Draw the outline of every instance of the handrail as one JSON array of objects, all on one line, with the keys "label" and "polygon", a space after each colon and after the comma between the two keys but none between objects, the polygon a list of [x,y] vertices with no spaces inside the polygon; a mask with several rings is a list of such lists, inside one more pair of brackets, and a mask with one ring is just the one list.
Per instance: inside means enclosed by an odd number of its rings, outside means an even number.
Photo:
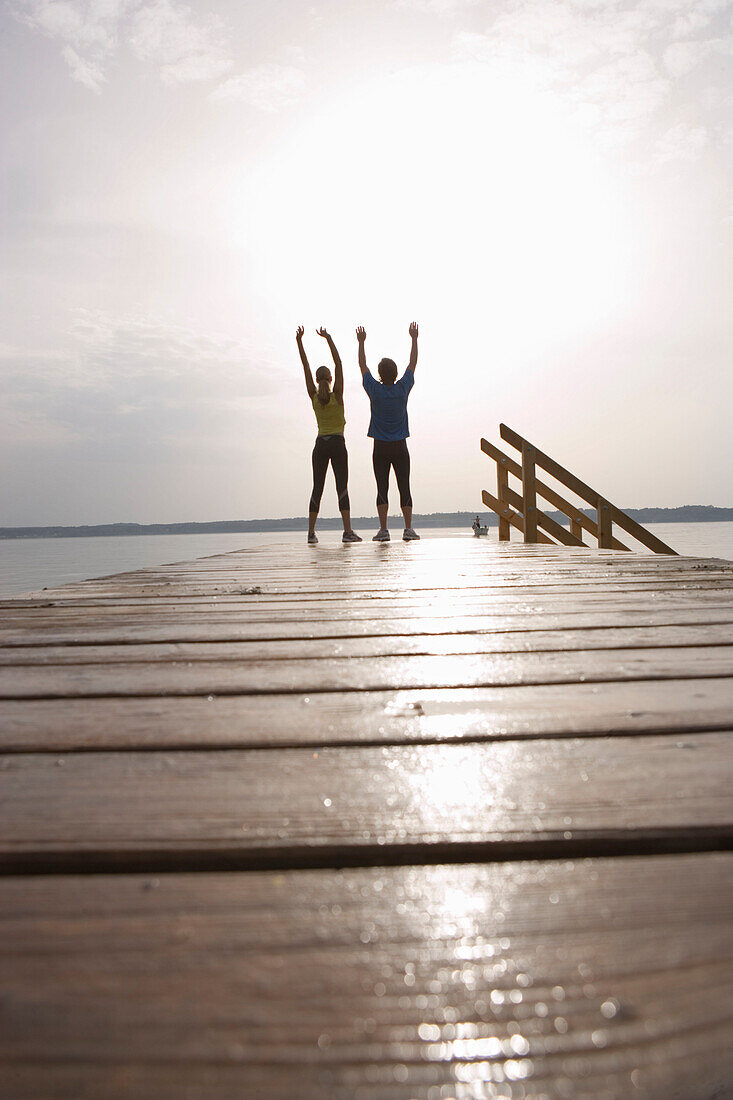
[{"label": "handrail", "polygon": [[[585,545],[582,541],[582,530],[587,531],[594,538],[598,539],[598,526],[595,521],[562,497],[557,491],[548,486],[540,480],[536,479],[536,492],[570,519],[570,531],[578,539],[576,543],[567,542],[566,545]],[[481,449],[497,462],[497,471],[512,474],[522,480],[522,466],[489,441],[481,438]],[[629,550],[624,544],[612,537],[611,548],[619,550]],[[521,499],[517,493],[517,500]],[[562,528],[566,534],[566,529]]]},{"label": "handrail", "polygon": [[[558,543],[568,546],[583,546],[582,533],[586,531],[597,539],[599,547],[627,551],[627,547],[613,536],[613,524],[620,527],[648,549],[657,553],[676,554],[674,550],[573,474],[506,425],[500,424],[500,437],[521,452],[521,465],[485,439],[481,439],[481,449],[497,463],[497,499],[484,490],[481,499],[499,515],[499,541],[509,541],[511,524],[523,532],[525,543],[554,543],[543,531],[551,533]],[[593,520],[536,476],[537,466],[596,509],[597,521]],[[537,496],[544,498],[569,518],[570,531],[537,508]],[[510,473],[522,482],[522,496],[510,488],[507,481]]]},{"label": "handrail", "polygon": [[[615,523],[649,549],[657,553],[676,554],[674,550],[621,510],[613,505],[550,457],[535,448],[534,453],[535,463],[591,505],[597,508],[599,515],[599,545],[603,546],[610,537],[611,525]],[[500,434],[502,439],[521,450],[528,442],[505,425],[500,424]],[[604,539],[604,527],[608,531],[607,539]]]}]

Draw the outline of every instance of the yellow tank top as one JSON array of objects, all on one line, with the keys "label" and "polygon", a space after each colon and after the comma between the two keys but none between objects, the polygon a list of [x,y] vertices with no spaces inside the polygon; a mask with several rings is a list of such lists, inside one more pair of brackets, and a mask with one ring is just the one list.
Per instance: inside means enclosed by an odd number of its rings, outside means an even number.
[{"label": "yellow tank top", "polygon": [[343,434],[345,426],[345,413],[344,406],[338,402],[332,392],[328,404],[322,405],[316,393],[312,398],[312,402],[318,426],[318,435],[324,435]]}]

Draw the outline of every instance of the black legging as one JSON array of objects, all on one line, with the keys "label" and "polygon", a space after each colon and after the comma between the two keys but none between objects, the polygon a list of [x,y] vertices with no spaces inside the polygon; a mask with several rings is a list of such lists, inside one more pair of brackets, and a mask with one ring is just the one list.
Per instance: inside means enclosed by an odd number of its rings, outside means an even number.
[{"label": "black legging", "polygon": [[373,451],[373,465],[377,486],[377,505],[386,505],[388,501],[388,491],[390,468],[394,469],[400,495],[400,504],[402,508],[412,506],[412,499],[410,491],[410,457],[406,439],[395,441],[384,441],[375,439]]},{"label": "black legging", "polygon": [[338,507],[341,512],[350,510],[348,491],[348,459],[344,436],[340,434],[317,436],[312,455],[313,477],[313,490],[309,507],[310,512],[318,512],[324,487],[329,462],[332,464],[338,496]]}]

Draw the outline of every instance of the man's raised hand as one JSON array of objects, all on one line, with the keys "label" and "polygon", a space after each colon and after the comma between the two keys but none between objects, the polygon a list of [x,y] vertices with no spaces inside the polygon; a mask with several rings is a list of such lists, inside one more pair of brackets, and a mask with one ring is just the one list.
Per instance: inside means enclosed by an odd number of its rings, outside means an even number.
[{"label": "man's raised hand", "polygon": [[317,330],[317,334],[326,339],[330,339],[329,334],[324,325]]},{"label": "man's raised hand", "polygon": [[411,346],[410,357],[407,369],[414,373],[417,364],[418,356],[418,323],[414,321],[409,324],[409,332],[411,339]]},{"label": "man's raised hand", "polygon": [[301,325],[296,328],[296,340],[301,341],[304,334],[304,327]]},{"label": "man's raised hand", "polygon": [[359,326],[356,330],[357,339],[360,344],[365,342],[366,338],[366,331],[363,326]]}]

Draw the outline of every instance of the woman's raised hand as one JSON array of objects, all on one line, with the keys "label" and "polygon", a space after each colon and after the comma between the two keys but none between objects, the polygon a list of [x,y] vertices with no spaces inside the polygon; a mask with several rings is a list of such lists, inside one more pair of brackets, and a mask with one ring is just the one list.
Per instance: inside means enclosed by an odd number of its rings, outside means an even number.
[{"label": "woman's raised hand", "polygon": [[363,326],[359,326],[356,330],[357,339],[359,343],[363,343],[366,338],[366,331]]},{"label": "woman's raised hand", "polygon": [[409,334],[413,339],[418,337],[418,323],[413,321],[409,327]]},{"label": "woman's raised hand", "polygon": [[299,342],[301,340],[304,334],[304,327],[301,325],[296,328],[296,338]]},{"label": "woman's raised hand", "polygon": [[326,339],[329,339],[329,334],[325,327],[323,326],[317,329],[317,334]]}]

